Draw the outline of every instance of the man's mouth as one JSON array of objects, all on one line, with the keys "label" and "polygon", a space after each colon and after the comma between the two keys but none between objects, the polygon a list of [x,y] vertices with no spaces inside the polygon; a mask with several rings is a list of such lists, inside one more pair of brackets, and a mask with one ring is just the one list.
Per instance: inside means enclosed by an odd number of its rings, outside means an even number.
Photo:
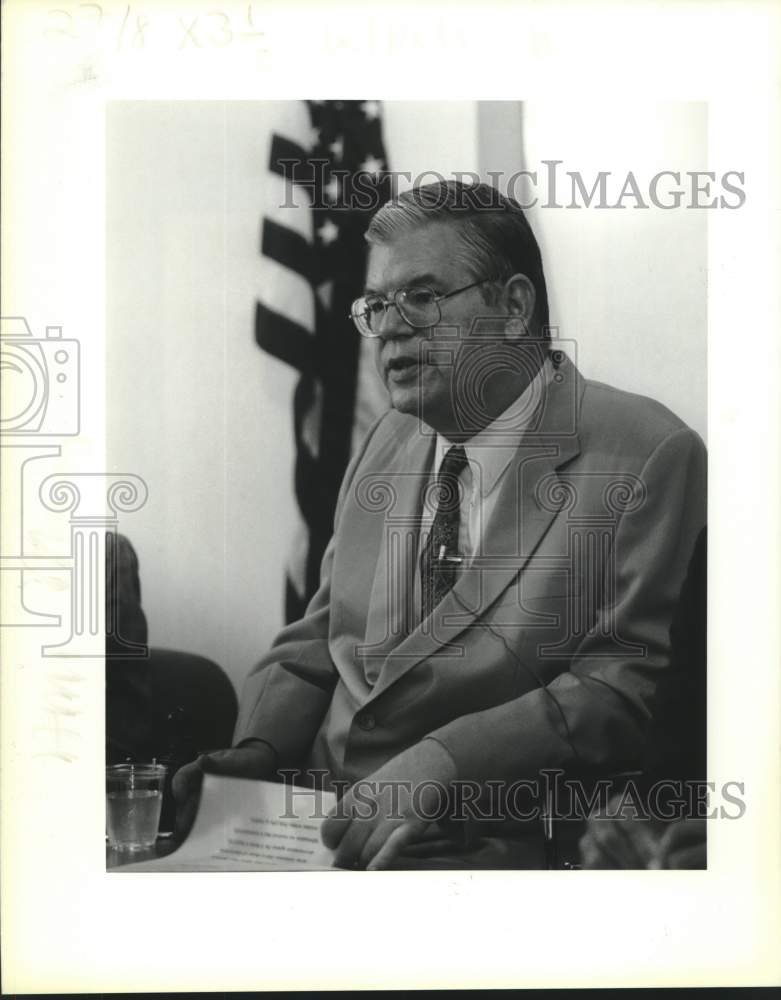
[{"label": "man's mouth", "polygon": [[389,360],[386,364],[386,373],[389,380],[395,383],[400,383],[413,380],[417,376],[420,366],[419,362],[417,358],[402,357],[397,357]]}]

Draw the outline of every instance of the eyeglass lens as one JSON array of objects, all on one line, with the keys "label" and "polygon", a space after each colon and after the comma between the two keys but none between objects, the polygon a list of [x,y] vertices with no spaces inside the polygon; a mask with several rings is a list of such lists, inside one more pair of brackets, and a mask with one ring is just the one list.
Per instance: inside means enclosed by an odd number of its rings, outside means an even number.
[{"label": "eyeglass lens", "polygon": [[[403,319],[411,326],[419,328],[435,325],[439,320],[440,316],[435,294],[431,289],[420,287],[413,287],[398,290],[393,300]],[[367,296],[362,299],[356,311],[360,326],[367,332],[375,335],[379,332],[386,309],[386,301],[380,296]]]}]

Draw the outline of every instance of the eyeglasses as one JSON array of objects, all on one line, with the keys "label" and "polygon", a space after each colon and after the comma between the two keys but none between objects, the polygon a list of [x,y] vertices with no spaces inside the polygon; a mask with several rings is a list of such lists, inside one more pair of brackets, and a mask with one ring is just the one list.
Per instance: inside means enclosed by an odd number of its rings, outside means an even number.
[{"label": "eyeglasses", "polygon": [[472,283],[439,296],[432,288],[424,285],[401,288],[395,291],[390,300],[379,294],[371,294],[357,298],[352,304],[350,316],[360,333],[364,336],[373,338],[380,336],[383,319],[389,308],[395,306],[403,320],[411,327],[418,329],[436,326],[441,320],[440,302],[488,281],[501,280],[497,278],[483,278]]}]

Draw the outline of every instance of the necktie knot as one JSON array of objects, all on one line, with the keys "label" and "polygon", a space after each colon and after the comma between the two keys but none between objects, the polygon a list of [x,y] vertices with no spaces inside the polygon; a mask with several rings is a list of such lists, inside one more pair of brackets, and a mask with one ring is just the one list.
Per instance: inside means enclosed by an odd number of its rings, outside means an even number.
[{"label": "necktie knot", "polygon": [[450,447],[443,459],[439,472],[439,478],[446,476],[459,476],[461,472],[466,466],[468,461],[464,447],[460,445],[455,445]]},{"label": "necktie knot", "polygon": [[437,478],[437,509],[439,513],[452,512],[459,509],[460,503],[460,493],[459,478],[461,473],[468,464],[467,457],[463,446],[457,445],[450,448],[441,463]]}]

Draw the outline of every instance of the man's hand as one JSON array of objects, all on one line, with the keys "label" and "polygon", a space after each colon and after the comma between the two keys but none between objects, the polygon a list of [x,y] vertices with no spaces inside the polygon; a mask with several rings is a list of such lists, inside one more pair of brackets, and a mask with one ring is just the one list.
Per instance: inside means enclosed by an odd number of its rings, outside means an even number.
[{"label": "man's hand", "polygon": [[704,819],[689,818],[663,824],[636,817],[630,810],[624,815],[605,817],[591,817],[587,829],[579,844],[583,867],[591,869],[697,869],[706,867],[706,828]]},{"label": "man's hand", "polygon": [[671,823],[661,838],[649,867],[656,869],[706,869],[707,863],[706,819],[692,817]]},{"label": "man's hand", "polygon": [[335,852],[335,865],[344,868],[363,868],[375,870],[388,868],[404,847],[423,834],[438,810],[444,807],[447,787],[456,777],[455,765],[449,753],[435,739],[426,739],[397,755],[366,779],[355,783],[323,823],[321,834],[324,844]]},{"label": "man's hand", "polygon": [[621,797],[616,796],[610,801],[607,813],[597,812],[589,819],[586,831],[580,840],[579,845],[582,864],[585,869],[647,869],[655,855],[659,840],[659,826],[647,819],[639,818],[632,806],[627,806],[622,813],[615,814]]},{"label": "man's hand", "polygon": [[180,768],[173,777],[172,788],[177,805],[177,811],[174,835],[177,840],[183,840],[190,831],[197,812],[204,773],[255,779],[270,778],[276,767],[276,755],[270,746],[260,741],[256,741],[249,745],[202,754],[194,761]]},{"label": "man's hand", "polygon": [[579,844],[582,864],[585,869],[646,869],[650,863],[657,845],[657,838],[648,821],[632,817],[616,817],[612,818],[591,818],[588,827]]}]

